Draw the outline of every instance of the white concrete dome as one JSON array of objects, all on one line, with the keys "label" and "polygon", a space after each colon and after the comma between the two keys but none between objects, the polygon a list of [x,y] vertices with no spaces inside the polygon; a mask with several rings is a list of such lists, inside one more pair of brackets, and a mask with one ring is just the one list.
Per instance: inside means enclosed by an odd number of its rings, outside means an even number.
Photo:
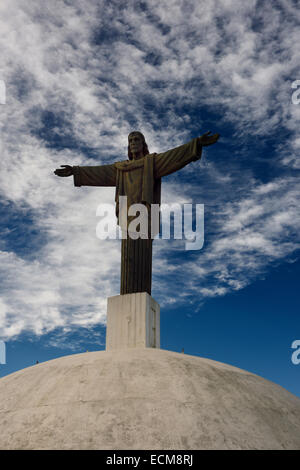
[{"label": "white concrete dome", "polygon": [[0,449],[185,449],[300,449],[300,399],[279,386],[244,370],[210,360],[163,350],[147,348],[117,351],[102,351],[68,356],[35,365],[0,379]]}]

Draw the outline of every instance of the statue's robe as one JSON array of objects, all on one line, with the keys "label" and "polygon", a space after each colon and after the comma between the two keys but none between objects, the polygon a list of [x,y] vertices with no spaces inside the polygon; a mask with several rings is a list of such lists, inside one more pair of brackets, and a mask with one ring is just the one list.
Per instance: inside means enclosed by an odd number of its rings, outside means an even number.
[{"label": "statue's robe", "polygon": [[[201,159],[202,148],[197,137],[188,143],[162,153],[149,154],[138,160],[128,160],[107,165],[82,167],[74,167],[74,186],[115,186],[116,214],[120,225],[119,214],[119,196],[127,196],[127,207],[137,203],[144,204],[149,208],[153,204],[161,204],[161,178],[182,168],[189,163]],[[121,285],[120,294],[139,292],[147,292],[151,295],[152,263],[152,237],[146,239],[140,238],[135,240],[128,237],[122,239],[121,276]],[[130,224],[129,216],[126,223]],[[149,225],[150,234],[151,229]]]}]

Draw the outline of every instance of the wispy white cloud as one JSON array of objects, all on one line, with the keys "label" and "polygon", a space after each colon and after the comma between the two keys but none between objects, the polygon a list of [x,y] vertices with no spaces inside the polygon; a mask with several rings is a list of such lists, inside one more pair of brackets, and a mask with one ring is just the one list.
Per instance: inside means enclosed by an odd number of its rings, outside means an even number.
[{"label": "wispy white cloud", "polygon": [[[56,329],[86,327],[105,322],[106,297],[119,292],[120,248],[118,241],[101,241],[96,238],[96,209],[99,202],[114,202],[114,190],[106,188],[74,188],[71,179],[59,180],[51,172],[62,163],[94,165],[126,158],[127,134],[134,126],[145,133],[151,151],[166,150],[206,130],[205,109],[213,110],[215,130],[226,123],[231,124],[237,142],[250,160],[251,140],[264,139],[280,130],[291,132],[288,140],[275,142],[273,165],[281,164],[285,171],[297,167],[299,108],[291,103],[291,81],[300,78],[295,75],[299,61],[297,14],[292,1],[285,0],[260,6],[259,2],[214,1],[160,0],[117,2],[86,0],[54,0],[42,6],[32,1],[11,0],[0,4],[1,79],[5,80],[7,91],[7,105],[1,105],[1,155],[0,194],[3,200],[12,202],[23,218],[30,213],[36,230],[42,234],[43,243],[25,255],[1,245],[1,281],[0,336],[11,337],[28,330],[40,335]],[[205,250],[195,254],[193,259],[181,257],[179,278],[183,283],[184,295],[200,299],[240,289],[266,269],[269,263],[283,259],[298,248],[297,180],[289,174],[262,184],[248,168],[242,170],[238,160],[210,159],[216,150],[208,149],[201,171],[195,164],[166,179],[163,193],[165,202],[188,202],[197,194],[197,201],[212,204],[207,208],[214,219],[208,228]],[[157,245],[154,263],[154,284],[167,299],[173,295],[168,275],[178,273],[178,263],[166,243]],[[224,136],[224,149],[231,139]],[[176,183],[183,178],[179,192]],[[179,240],[171,245],[181,247]]]},{"label": "wispy white cloud", "polygon": [[[183,255],[177,270],[168,269],[168,259],[173,248],[164,241],[160,248],[160,241],[156,242],[157,257],[155,268],[157,282],[160,286],[159,290],[162,301],[169,291],[171,282],[181,284],[187,295],[196,296],[200,302],[206,297],[224,295],[231,291],[241,289],[258,277],[264,276],[271,265],[290,256],[300,248],[299,234],[300,226],[300,191],[296,184],[297,178],[280,178],[270,183],[256,185],[248,190],[244,197],[233,203],[225,203],[219,209],[219,216],[215,221],[214,231],[205,241],[205,248],[201,251],[195,252],[186,260]],[[161,284],[159,273],[163,270],[167,274]],[[177,245],[177,249],[185,250],[183,242]]]}]

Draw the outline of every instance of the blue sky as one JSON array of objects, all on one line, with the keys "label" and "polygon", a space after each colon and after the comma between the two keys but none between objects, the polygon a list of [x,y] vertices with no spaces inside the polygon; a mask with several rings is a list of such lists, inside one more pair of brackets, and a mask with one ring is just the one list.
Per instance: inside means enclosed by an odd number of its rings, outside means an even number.
[{"label": "blue sky", "polygon": [[54,0],[46,6],[32,2],[2,1],[0,8],[0,35],[2,55],[0,77],[6,84],[6,104],[1,104],[0,241],[0,338],[7,343],[7,365],[0,365],[0,376],[45,360],[88,350],[105,349],[106,298],[119,293],[120,241],[96,239],[97,204],[114,202],[114,188],[74,188],[72,179],[59,179],[52,173],[60,164],[83,165],[105,164],[126,159],[127,135],[132,130],[143,131],[151,153],[168,150],[209,130],[222,134],[219,143],[203,150],[203,158],[164,178],[162,196],[164,203],[205,204],[205,242],[202,250],[185,252],[183,240],[156,240],[154,247],[152,296],[161,304],[161,343],[163,348],[206,357],[249,370],[277,383],[300,396],[300,367],[291,362],[292,342],[300,338],[299,301],[299,190],[300,106],[292,102],[292,83],[299,78],[299,11],[296,0],[276,0],[269,2],[160,0],[134,1]]}]

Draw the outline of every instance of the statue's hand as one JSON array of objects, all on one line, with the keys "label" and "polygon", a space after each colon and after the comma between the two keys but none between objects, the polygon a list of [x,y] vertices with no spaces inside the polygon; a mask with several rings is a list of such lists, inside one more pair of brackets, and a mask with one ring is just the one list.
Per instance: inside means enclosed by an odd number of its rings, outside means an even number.
[{"label": "statue's hand", "polygon": [[64,169],[57,169],[53,172],[58,176],[63,177],[67,177],[73,175],[73,167],[68,165],[62,165],[60,166]]},{"label": "statue's hand", "polygon": [[199,140],[200,145],[204,146],[208,146],[213,144],[216,143],[220,136],[221,135],[217,133],[217,134],[210,135],[211,133],[211,131],[209,131],[207,132],[198,138]]}]

